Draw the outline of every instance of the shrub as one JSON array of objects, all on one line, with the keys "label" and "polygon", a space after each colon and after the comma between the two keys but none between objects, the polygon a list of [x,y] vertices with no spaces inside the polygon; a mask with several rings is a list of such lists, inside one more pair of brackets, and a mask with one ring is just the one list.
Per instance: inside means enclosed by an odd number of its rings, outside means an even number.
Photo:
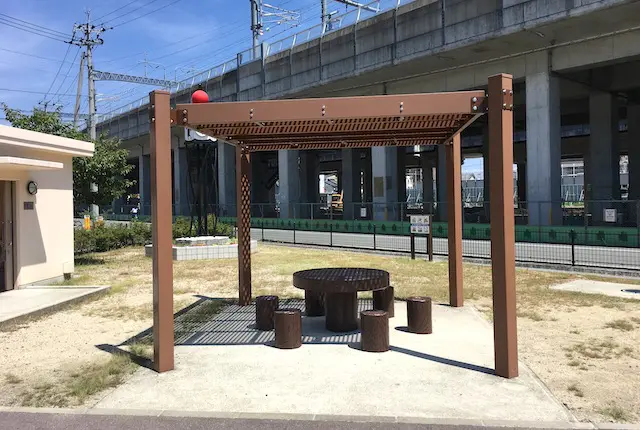
[{"label": "shrub", "polygon": [[[151,243],[152,235],[150,224],[137,221],[132,221],[131,223],[118,225],[104,224],[95,226],[90,230],[76,229],[74,233],[74,250],[76,254],[96,252],[103,252],[128,246],[138,246]],[[173,226],[173,238],[196,236],[197,228],[197,219],[194,219],[193,229],[191,226],[191,220],[187,217],[177,217]],[[222,235],[230,237],[233,235],[233,227],[229,225],[220,223],[216,224],[215,233],[213,229],[215,217],[210,214],[208,225],[209,229],[209,234]]]},{"label": "shrub", "polygon": [[[195,216],[192,223],[190,217],[176,217],[173,227],[173,238],[188,237],[193,237],[197,236],[198,226],[198,220]],[[207,221],[208,235],[219,235],[232,237],[234,233],[234,228],[230,225],[217,222],[216,224],[216,217],[212,214],[208,216]],[[215,231],[213,230],[215,225]]]},{"label": "shrub", "polygon": [[76,229],[74,233],[74,249],[76,254],[95,252],[103,252],[128,246],[139,245],[143,245],[151,242],[151,230],[150,225],[134,221],[129,224],[118,225],[114,226],[105,224],[96,226],[90,230]]}]

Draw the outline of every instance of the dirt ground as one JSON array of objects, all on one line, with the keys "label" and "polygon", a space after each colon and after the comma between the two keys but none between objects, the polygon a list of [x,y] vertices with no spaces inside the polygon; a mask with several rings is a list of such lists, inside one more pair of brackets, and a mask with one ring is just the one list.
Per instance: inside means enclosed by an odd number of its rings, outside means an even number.
[{"label": "dirt ground", "polygon": [[[550,389],[580,420],[630,422],[640,422],[640,301],[551,290],[548,286],[586,276],[531,270],[517,270],[520,359],[530,366]],[[151,262],[140,248],[130,248],[78,259],[74,284],[112,284],[112,291],[109,295],[21,325],[0,329],[0,355],[5,363],[20,363],[0,370],[0,405],[71,406],[95,400],[95,396],[86,396],[118,383],[127,375],[78,390],[77,384],[66,383],[67,391],[56,390],[61,381],[70,381],[89,366],[103,366],[113,358],[106,345],[118,345],[149,327],[152,322]],[[446,262],[413,261],[405,257],[390,257],[359,253],[267,246],[260,244],[260,252],[253,256],[253,295],[276,294],[282,297],[303,295],[290,284],[293,271],[320,266],[361,266],[382,268],[389,271],[398,299],[414,295],[430,295],[436,300],[446,301],[448,292],[448,271]],[[237,291],[236,260],[174,262],[175,309],[179,310],[196,301],[196,295],[235,298]],[[491,319],[491,276],[489,266],[466,264],[464,270],[466,303],[476,307]],[[92,385],[95,381],[85,379],[84,384]],[[109,369],[104,374],[114,373]]]}]

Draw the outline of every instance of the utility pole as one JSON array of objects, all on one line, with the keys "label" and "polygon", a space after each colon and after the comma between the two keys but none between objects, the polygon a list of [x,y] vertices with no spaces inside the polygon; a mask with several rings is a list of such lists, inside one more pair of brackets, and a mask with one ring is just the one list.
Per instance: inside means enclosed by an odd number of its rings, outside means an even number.
[{"label": "utility pole", "polygon": [[74,127],[78,128],[77,127],[78,120],[80,108],[81,95],[82,91],[83,77],[84,65],[85,57],[83,52],[80,60],[78,80],[76,98],[74,109]]},{"label": "utility pole", "polygon": [[87,19],[85,24],[75,24],[74,31],[80,33],[80,39],[74,38],[70,43],[85,48],[83,56],[87,64],[88,78],[89,124],[89,135],[92,140],[96,140],[96,104],[95,81],[93,75],[94,69],[92,55],[93,47],[97,45],[102,45],[104,42],[100,34],[107,30],[102,26],[96,26],[91,24],[90,11],[86,11]]},{"label": "utility pole", "polygon": [[251,9],[251,26],[253,45],[253,60],[259,58],[260,54],[260,37],[271,28],[263,26],[270,24],[278,25],[288,23],[293,26],[297,25],[300,16],[299,12],[288,10],[265,3],[261,0],[249,0]]},{"label": "utility pole", "polygon": [[[92,55],[93,47],[97,45],[102,45],[104,42],[100,36],[107,29],[102,26],[96,26],[91,24],[90,10],[86,10],[86,23],[82,24],[76,24],[74,27],[74,37],[70,43],[85,48],[82,59],[87,61],[88,93],[89,108],[88,117],[89,135],[92,141],[95,141],[97,137],[96,128],[96,98],[93,61]],[[99,207],[93,203],[91,206],[91,212],[96,220],[99,213]],[[91,192],[98,192],[97,184],[91,183]],[[81,34],[79,38],[75,37],[76,32]],[[79,83],[78,90],[81,91],[81,84]],[[77,93],[77,101],[80,96],[80,92]],[[82,76],[79,76],[79,82],[82,80]],[[75,108],[79,110],[78,103]],[[81,61],[81,69],[82,67],[82,60]]]},{"label": "utility pole", "polygon": [[260,45],[259,39],[263,32],[262,26],[259,19],[260,11],[260,0],[249,0],[251,9],[251,24],[253,53],[254,59],[258,57],[259,43]]}]

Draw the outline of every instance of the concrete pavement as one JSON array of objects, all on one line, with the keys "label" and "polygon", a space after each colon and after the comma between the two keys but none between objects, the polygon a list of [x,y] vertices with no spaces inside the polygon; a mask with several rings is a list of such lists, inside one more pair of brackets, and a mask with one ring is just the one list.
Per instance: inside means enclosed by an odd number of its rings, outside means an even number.
[{"label": "concrete pavement", "polygon": [[[407,332],[406,303],[397,301],[394,318],[390,319],[390,351],[377,354],[360,351],[360,332],[334,333],[325,329],[325,318],[303,318],[303,347],[293,350],[282,350],[270,347],[274,333],[255,330],[255,307],[229,306],[208,322],[194,323],[187,311],[176,320],[176,369],[160,375],[143,367],[126,382],[109,393],[96,404],[96,409],[114,409],[220,411],[239,413],[372,416],[472,419],[512,419],[553,422],[574,420],[572,416],[551,394],[524,364],[520,363],[520,377],[508,380],[494,375],[493,332],[490,325],[472,308],[456,308],[433,304],[433,334],[418,335]],[[281,302],[281,307],[303,307],[305,301],[292,299]],[[360,300],[360,309],[372,309],[371,300]]]},{"label": "concrete pavement", "polygon": [[56,310],[63,306],[71,304],[97,294],[101,294],[107,292],[110,286],[33,286],[9,291],[0,294],[0,325],[18,322],[23,318],[27,318]]}]

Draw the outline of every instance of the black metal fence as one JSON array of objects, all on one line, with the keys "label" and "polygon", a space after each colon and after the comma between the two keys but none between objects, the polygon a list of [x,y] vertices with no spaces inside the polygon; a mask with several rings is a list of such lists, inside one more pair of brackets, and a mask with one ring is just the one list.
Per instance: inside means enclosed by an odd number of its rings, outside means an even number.
[{"label": "black metal fence", "polygon": [[[516,262],[579,267],[602,268],[624,271],[640,271],[640,247],[633,248],[613,246],[601,246],[587,245],[579,230],[569,230],[567,243],[546,243],[517,241],[515,246]],[[328,231],[311,231],[298,229],[295,222],[291,229],[276,229],[261,227],[252,227],[252,237],[265,242],[284,243],[299,245],[324,246],[329,247],[398,253],[411,253],[411,241],[409,235],[394,235],[381,233],[375,224],[371,232],[359,233],[347,233],[336,231],[330,227]],[[463,257],[467,258],[491,260],[491,244],[489,240],[463,239]],[[445,237],[433,237],[433,255],[444,256],[448,255],[448,243]],[[415,254],[428,256],[427,237],[417,236],[415,240]],[[620,239],[612,233],[610,238],[605,232],[605,236],[600,239],[614,243]]]}]

